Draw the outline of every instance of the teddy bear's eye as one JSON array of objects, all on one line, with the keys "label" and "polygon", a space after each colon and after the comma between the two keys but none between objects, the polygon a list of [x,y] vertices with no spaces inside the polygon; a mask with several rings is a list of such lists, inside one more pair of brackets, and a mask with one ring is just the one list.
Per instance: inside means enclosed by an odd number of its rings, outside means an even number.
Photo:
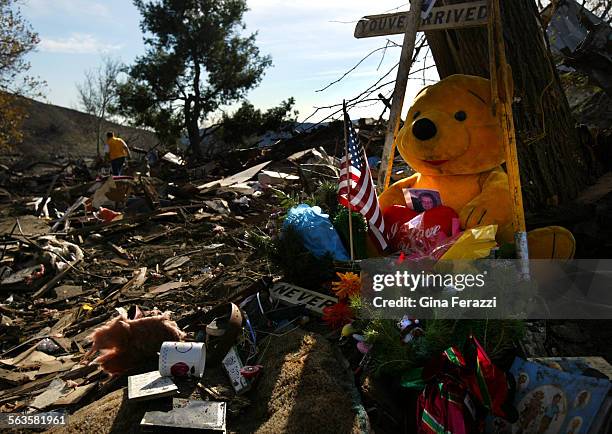
[{"label": "teddy bear's eye", "polygon": [[415,119],[421,114],[420,111],[416,111],[414,114],[413,119]]},{"label": "teddy bear's eye", "polygon": [[461,121],[462,121],[466,120],[467,116],[467,114],[463,111],[457,111],[454,116],[456,120]]}]

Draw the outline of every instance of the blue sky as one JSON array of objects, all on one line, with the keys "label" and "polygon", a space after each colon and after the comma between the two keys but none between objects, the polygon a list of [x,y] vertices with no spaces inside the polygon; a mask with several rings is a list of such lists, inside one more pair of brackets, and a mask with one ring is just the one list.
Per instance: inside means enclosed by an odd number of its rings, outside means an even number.
[{"label": "blue sky", "polygon": [[[290,0],[249,0],[250,11],[244,17],[248,32],[258,31],[257,43],[262,53],[272,55],[273,67],[267,70],[260,86],[249,93],[248,99],[262,109],[270,107],[291,96],[295,97],[301,120],[314,111],[314,107],[335,104],[359,94],[386,72],[399,60],[400,48],[389,48],[382,59],[382,50],[371,56],[340,83],[323,92],[315,91],[339,77],[369,52],[386,44],[386,38],[354,39],[353,34],[356,21],[363,15],[388,12],[399,7],[401,11],[409,7],[400,0],[380,0],[376,2],[361,0]],[[82,81],[85,71],[99,66],[102,55],[118,58],[128,64],[145,51],[139,26],[140,15],[130,0],[25,0],[22,10],[25,17],[39,34],[41,41],[36,51],[29,55],[33,75],[38,75],[48,83],[46,97],[48,102],[72,108],[77,107],[76,83]],[[351,117],[378,117],[383,106],[379,103],[351,109]],[[408,105],[414,95],[423,85],[423,80],[411,80],[405,97]],[[312,119],[319,120],[330,112],[324,109]],[[392,36],[391,41],[401,44],[402,36]],[[433,70],[426,78],[437,79]],[[393,87],[386,87],[384,93],[390,93]],[[393,72],[386,81],[396,78]]]}]

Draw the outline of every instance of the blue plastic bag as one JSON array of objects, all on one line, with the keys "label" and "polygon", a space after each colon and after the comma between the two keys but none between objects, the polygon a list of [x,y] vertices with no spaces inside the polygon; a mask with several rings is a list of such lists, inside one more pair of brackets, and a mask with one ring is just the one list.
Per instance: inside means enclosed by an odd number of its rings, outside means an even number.
[{"label": "blue plastic bag", "polygon": [[289,210],[283,224],[283,228],[291,226],[303,237],[304,245],[315,257],[321,257],[328,253],[336,260],[343,261],[347,261],[350,259],[342,242],[331,222],[328,215],[323,213],[320,207],[316,206],[312,207],[306,204],[301,204]]}]

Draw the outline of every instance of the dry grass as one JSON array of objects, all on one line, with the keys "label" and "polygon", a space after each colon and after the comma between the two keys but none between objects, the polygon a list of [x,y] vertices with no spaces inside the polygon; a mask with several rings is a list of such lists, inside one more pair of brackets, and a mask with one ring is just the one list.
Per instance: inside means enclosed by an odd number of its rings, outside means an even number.
[{"label": "dry grass", "polygon": [[[299,330],[280,337],[271,337],[268,345],[264,340],[260,348],[267,348],[261,363],[264,367],[264,372],[256,387],[248,394],[251,404],[244,413],[237,415],[228,414],[228,433],[238,433],[278,434],[282,433],[305,434],[339,434],[360,433],[358,419],[353,411],[351,393],[355,391],[351,380],[335,353],[334,347],[322,336]],[[139,424],[145,411],[150,411],[154,401],[131,403],[127,401],[126,388],[111,393],[74,413],[70,418],[69,426],[50,431],[55,434],[96,434],[140,432]],[[205,380],[216,382],[211,376],[213,369],[205,375]]]},{"label": "dry grass", "polygon": [[57,434],[92,434],[125,433],[139,432],[139,425],[142,418],[147,409],[147,403],[129,403],[127,399],[127,389],[124,388],[113,392],[94,402],[82,408],[69,417],[69,424],[64,427],[59,427],[46,432]]},{"label": "dry grass", "polygon": [[[27,116],[23,124],[23,142],[9,150],[2,150],[2,153],[16,153],[34,160],[54,160],[54,155],[76,157],[90,157],[96,155],[96,141],[95,137],[96,125],[95,118],[87,114],[75,110],[27,99],[24,99]],[[147,149],[157,144],[157,139],[151,132],[112,123],[105,123],[102,128],[104,133],[107,129],[113,130],[131,146],[137,146]]]},{"label": "dry grass", "polygon": [[296,331],[281,337],[272,337],[262,363],[266,369],[258,387],[255,411],[258,418],[268,419],[253,431],[260,434],[273,433],[346,433],[359,432],[355,413],[352,409],[352,403],[350,391],[352,384],[329,342],[319,335],[309,334],[302,331]]}]

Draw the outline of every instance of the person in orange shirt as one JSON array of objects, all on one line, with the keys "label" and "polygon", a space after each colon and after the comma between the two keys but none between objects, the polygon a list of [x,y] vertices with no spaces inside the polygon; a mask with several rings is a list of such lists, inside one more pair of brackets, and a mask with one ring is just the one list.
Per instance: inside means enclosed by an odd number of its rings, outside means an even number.
[{"label": "person in orange shirt", "polygon": [[121,176],[123,168],[126,158],[131,158],[131,153],[129,148],[123,139],[116,137],[112,131],[106,133],[106,142],[104,150],[106,158],[110,160],[112,175],[115,176]]}]

